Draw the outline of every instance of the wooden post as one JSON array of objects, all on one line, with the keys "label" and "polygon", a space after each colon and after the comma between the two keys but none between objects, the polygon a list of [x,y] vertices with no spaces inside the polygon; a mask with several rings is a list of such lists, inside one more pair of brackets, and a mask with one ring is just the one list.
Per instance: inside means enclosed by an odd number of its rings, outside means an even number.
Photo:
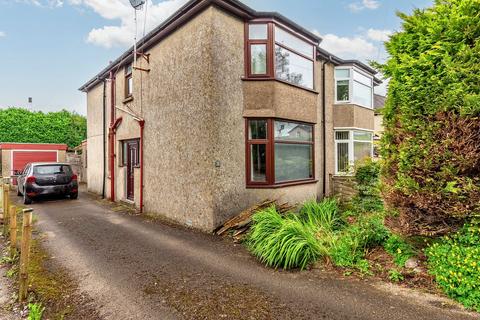
[{"label": "wooden post", "polygon": [[17,250],[17,210],[16,206],[11,206],[10,209],[10,257],[13,259],[15,257]]},{"label": "wooden post", "polygon": [[30,252],[31,241],[32,223],[32,215],[33,209],[29,208],[23,210],[23,227],[21,243],[20,263],[19,284],[19,301],[22,302],[26,300],[28,291],[28,268]]},{"label": "wooden post", "polygon": [[4,183],[3,186],[3,234],[6,238],[8,231],[8,226],[9,206],[9,185]]}]

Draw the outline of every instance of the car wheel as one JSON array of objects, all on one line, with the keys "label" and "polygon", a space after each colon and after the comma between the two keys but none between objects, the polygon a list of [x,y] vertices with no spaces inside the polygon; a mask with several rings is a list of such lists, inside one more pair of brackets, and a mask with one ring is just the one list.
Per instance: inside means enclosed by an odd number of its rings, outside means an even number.
[{"label": "car wheel", "polygon": [[70,195],[70,199],[73,200],[74,200],[78,199],[78,193],[73,193],[71,194]]},{"label": "car wheel", "polygon": [[31,198],[27,196],[26,192],[24,190],[23,199],[23,203],[26,205],[28,205],[32,203],[32,199]]}]

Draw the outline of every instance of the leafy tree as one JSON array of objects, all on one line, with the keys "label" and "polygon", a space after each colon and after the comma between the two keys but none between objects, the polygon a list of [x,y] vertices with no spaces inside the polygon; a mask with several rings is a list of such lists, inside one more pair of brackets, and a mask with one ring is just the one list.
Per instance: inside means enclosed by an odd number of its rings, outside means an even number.
[{"label": "leafy tree", "polygon": [[422,234],[439,234],[448,232],[464,223],[465,219],[479,213],[480,207],[480,0],[436,0],[432,8],[415,10],[411,16],[398,14],[403,21],[402,30],[392,36],[386,45],[390,57],[384,65],[379,66],[385,75],[390,79],[387,102],[384,111],[385,134],[382,143],[382,155],[385,160],[384,174],[387,187],[386,197],[389,204],[399,207],[401,224],[406,232]]},{"label": "leafy tree", "polygon": [[26,109],[18,108],[11,108],[0,110],[0,142],[46,143],[64,143],[71,147],[79,145],[86,137],[86,118],[73,112],[65,110],[54,112],[45,113],[41,112],[33,112]]}]

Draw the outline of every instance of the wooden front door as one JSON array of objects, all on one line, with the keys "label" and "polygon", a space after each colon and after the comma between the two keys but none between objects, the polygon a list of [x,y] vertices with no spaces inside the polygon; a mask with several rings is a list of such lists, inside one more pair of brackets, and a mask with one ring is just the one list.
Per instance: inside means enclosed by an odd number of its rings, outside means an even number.
[{"label": "wooden front door", "polygon": [[139,162],[138,155],[138,148],[139,146],[138,141],[129,141],[124,143],[128,144],[126,145],[127,160],[127,165],[126,163],[127,171],[127,199],[133,201],[134,201],[134,168],[138,166]]}]

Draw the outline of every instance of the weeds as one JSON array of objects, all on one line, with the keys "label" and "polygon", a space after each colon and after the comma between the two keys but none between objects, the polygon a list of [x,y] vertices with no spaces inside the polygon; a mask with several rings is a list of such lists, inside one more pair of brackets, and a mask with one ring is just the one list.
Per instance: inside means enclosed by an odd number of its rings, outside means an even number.
[{"label": "weeds", "polygon": [[28,316],[28,320],[41,320],[45,309],[45,307],[43,307],[41,303],[32,303],[28,304],[29,313]]},{"label": "weeds", "polygon": [[402,273],[396,269],[392,269],[390,270],[389,271],[389,279],[393,282],[399,282],[404,280],[404,277]]},{"label": "weeds", "polygon": [[397,266],[401,267],[405,266],[406,261],[415,255],[415,253],[411,245],[406,242],[400,236],[392,234],[387,240],[384,244],[384,248],[389,254],[393,256],[394,262]]}]

